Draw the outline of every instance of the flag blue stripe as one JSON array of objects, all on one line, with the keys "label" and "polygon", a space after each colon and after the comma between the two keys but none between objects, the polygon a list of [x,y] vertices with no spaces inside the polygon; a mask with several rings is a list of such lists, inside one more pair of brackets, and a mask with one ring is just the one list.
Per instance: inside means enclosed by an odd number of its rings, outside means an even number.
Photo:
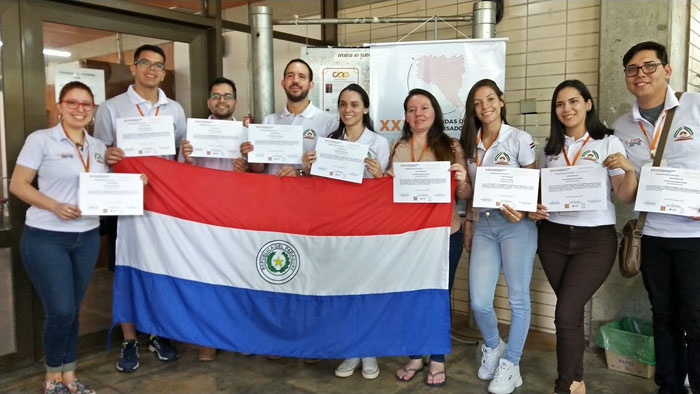
[{"label": "flag blue stripe", "polygon": [[209,284],[146,272],[128,266],[117,266],[114,281],[113,322],[134,322],[138,330],[186,342],[247,353],[296,357],[331,358],[374,356],[396,356],[414,354],[450,354],[450,308],[448,290],[434,289],[378,294],[339,296],[313,296],[278,293]]}]

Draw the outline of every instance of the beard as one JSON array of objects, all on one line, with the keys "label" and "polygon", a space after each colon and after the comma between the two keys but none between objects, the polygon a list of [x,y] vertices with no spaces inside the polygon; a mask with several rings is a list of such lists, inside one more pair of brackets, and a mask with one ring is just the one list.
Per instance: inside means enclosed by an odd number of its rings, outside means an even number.
[{"label": "beard", "polygon": [[217,119],[223,120],[227,120],[231,118],[234,112],[234,108],[226,108],[225,110],[221,110],[215,109],[212,113],[213,117]]},{"label": "beard", "polygon": [[296,95],[292,94],[290,90],[285,89],[285,92],[288,100],[292,102],[300,102],[304,100],[308,96],[309,90],[303,90],[303,89]]}]

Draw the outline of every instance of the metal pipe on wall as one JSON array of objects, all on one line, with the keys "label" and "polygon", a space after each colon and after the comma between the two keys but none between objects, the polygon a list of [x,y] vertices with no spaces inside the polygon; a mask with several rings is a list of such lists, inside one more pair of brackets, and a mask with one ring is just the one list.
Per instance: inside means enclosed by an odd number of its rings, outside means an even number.
[{"label": "metal pipe on wall", "polygon": [[251,56],[252,65],[251,69],[252,73],[254,102],[253,105],[253,115],[259,124],[266,115],[274,113],[274,81],[273,77],[274,69],[273,46],[272,12],[269,6],[257,6],[250,9],[249,17],[249,21],[251,28]]},{"label": "metal pipe on wall", "polygon": [[478,39],[479,38],[495,38],[495,32],[497,9],[497,3],[494,1],[479,1],[474,3],[473,8],[472,38]]},{"label": "metal pipe on wall", "polygon": [[[363,24],[386,23],[416,23],[425,22],[433,19],[437,20],[439,18],[435,17],[371,17],[349,18],[332,18],[310,19],[301,19],[279,20],[274,21],[274,25],[314,25],[337,24]],[[465,15],[463,16],[449,16],[439,17],[440,21],[451,22],[468,22],[472,21],[472,15]]]}]

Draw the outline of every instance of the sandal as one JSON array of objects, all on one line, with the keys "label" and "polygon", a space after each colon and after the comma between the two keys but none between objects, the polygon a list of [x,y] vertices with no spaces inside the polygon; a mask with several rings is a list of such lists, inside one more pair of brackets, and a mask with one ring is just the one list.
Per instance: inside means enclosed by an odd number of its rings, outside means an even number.
[{"label": "sandal", "polygon": [[[442,364],[444,368],[440,371],[434,372],[428,372],[428,379],[427,378],[426,381],[426,385],[430,386],[431,387],[440,387],[445,385],[446,384],[446,370],[443,362],[431,361],[431,367],[433,363],[438,364]],[[445,378],[442,382],[436,383],[431,383],[427,381],[431,378],[434,381],[436,377],[442,375],[445,377]]]},{"label": "sandal", "polygon": [[[397,380],[404,382],[408,382],[412,380],[416,375],[424,369],[424,365],[423,367],[422,364],[420,368],[406,368],[405,366],[397,371],[396,375],[395,375]],[[411,372],[413,372],[413,373],[407,380],[405,377]],[[400,372],[402,371],[404,372],[403,377],[399,376],[399,372]]]}]

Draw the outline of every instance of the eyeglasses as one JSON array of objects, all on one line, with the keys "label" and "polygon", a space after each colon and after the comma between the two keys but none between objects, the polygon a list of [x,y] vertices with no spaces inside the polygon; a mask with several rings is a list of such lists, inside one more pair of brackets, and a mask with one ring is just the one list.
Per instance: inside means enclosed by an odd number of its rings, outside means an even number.
[{"label": "eyeglasses", "polygon": [[633,77],[638,75],[640,68],[644,74],[650,74],[654,73],[659,65],[664,65],[664,63],[645,63],[640,66],[629,66],[624,68],[624,72],[627,77]]},{"label": "eyeglasses", "polygon": [[139,66],[143,68],[151,68],[151,67],[159,71],[163,71],[165,68],[165,64],[161,62],[157,62],[153,63],[150,61],[146,59],[141,59],[135,62],[134,61],[134,65]]},{"label": "eyeglasses", "polygon": [[94,103],[89,101],[85,101],[81,102],[76,100],[66,99],[67,100],[62,100],[61,103],[64,103],[69,109],[74,110],[78,109],[81,105],[85,111],[90,111],[94,109]]},{"label": "eyeglasses", "polygon": [[235,95],[231,93],[222,94],[216,93],[211,93],[209,97],[210,99],[217,100],[223,99],[227,101],[234,100],[236,99]]}]

